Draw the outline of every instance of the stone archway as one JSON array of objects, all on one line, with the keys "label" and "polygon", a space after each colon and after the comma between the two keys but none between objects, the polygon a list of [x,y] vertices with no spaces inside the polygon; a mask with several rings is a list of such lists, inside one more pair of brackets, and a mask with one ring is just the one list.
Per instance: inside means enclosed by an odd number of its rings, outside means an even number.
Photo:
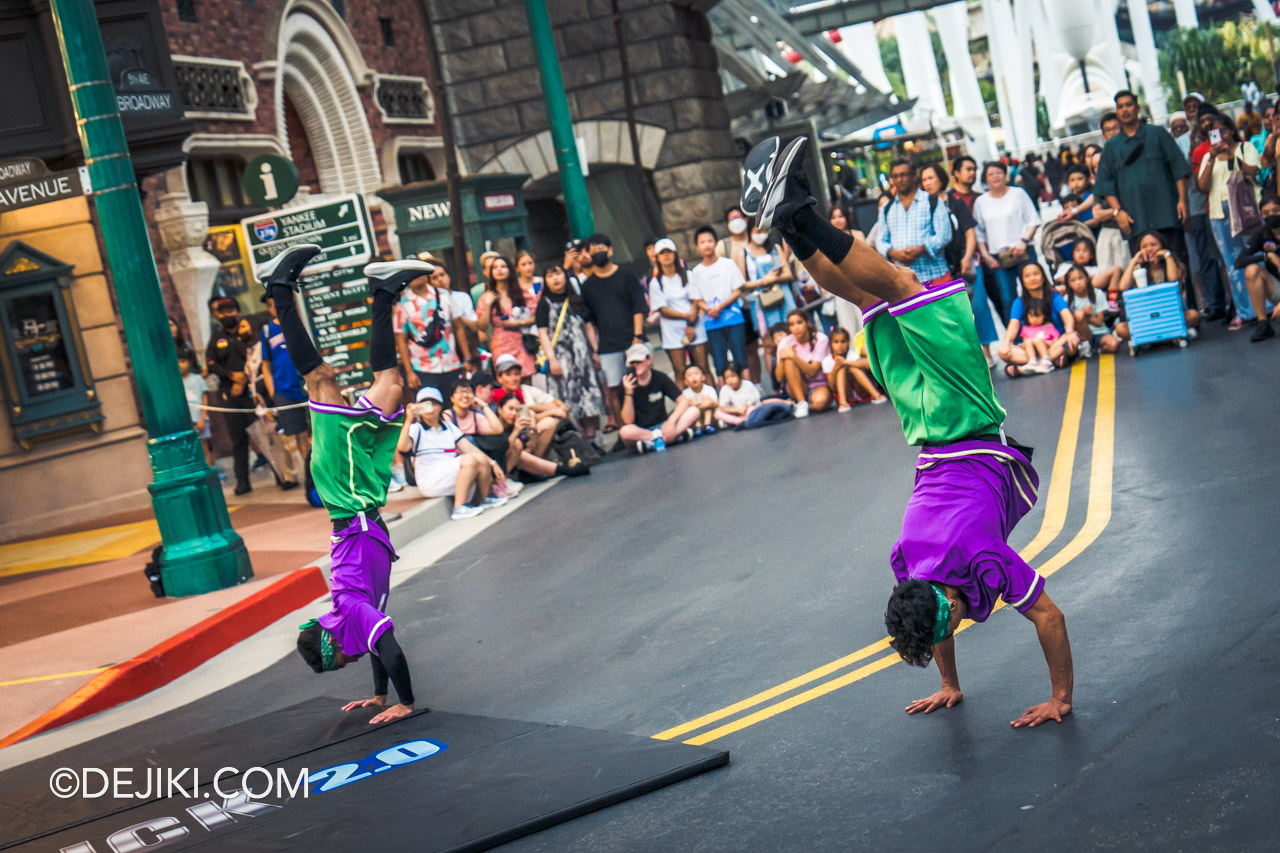
[{"label": "stone archway", "polygon": [[278,136],[287,150],[289,146],[285,110],[286,97],[298,113],[311,148],[322,192],[330,193],[353,192],[370,193],[383,183],[375,146],[358,86],[369,82],[372,77],[348,28],[327,3],[316,0],[296,0],[286,5],[274,44],[276,68],[276,120]]},{"label": "stone archway", "polygon": [[[550,131],[547,130],[524,139],[508,147],[475,170],[479,173],[494,172],[518,173],[525,172],[530,175],[530,184],[558,171]],[[583,140],[585,163],[605,165],[634,165],[635,159],[631,150],[629,131],[626,122],[613,120],[577,121],[573,125],[575,137]],[[651,170],[655,169],[667,134],[666,128],[655,125],[637,123],[637,132],[641,167]]]}]

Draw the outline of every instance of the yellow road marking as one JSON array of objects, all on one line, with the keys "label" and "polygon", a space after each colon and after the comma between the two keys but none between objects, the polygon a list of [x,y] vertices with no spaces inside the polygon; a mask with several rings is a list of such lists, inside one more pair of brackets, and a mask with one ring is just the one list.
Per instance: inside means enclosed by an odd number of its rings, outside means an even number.
[{"label": "yellow road marking", "polygon": [[[1114,356],[1102,356],[1099,360],[1099,371],[1087,519],[1078,534],[1037,571],[1046,577],[1071,561],[1097,539],[1110,521],[1114,442]],[[1054,539],[1064,523],[1070,494],[1070,481],[1083,402],[1085,363],[1078,363],[1073,369],[1045,515],[1039,533],[1023,551],[1023,557],[1028,560]],[[896,653],[891,653],[846,674],[683,742],[702,745],[765,720],[860,680],[901,661]],[[666,740],[697,729],[786,692],[889,647],[886,638],[852,654],[735,704],[654,736]],[[1027,553],[1054,523],[1059,529],[1040,544],[1035,552]],[[977,623],[965,619],[958,627],[956,634]],[[1004,606],[1006,602],[998,601],[992,612]],[[1058,488],[1059,481],[1064,479],[1067,486]]]},{"label": "yellow road marking", "polygon": [[1023,559],[1029,562],[1041,553],[1063,530],[1068,509],[1073,467],[1077,449],[1079,429],[1085,395],[1087,363],[1080,359],[1072,368],[1060,435],[1058,442],[1041,526],[1035,537],[1019,552]]},{"label": "yellow road marking", "polygon": [[110,667],[101,667],[82,671],[70,672],[0,682],[0,687],[52,680],[63,678],[96,674],[104,671]]}]

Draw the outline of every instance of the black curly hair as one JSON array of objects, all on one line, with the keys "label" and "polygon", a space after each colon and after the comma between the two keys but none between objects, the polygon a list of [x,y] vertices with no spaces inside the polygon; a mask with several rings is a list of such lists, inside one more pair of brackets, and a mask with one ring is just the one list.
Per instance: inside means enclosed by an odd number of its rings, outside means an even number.
[{"label": "black curly hair", "polygon": [[885,626],[891,638],[890,646],[910,665],[927,667],[933,657],[933,635],[937,619],[938,603],[932,584],[922,580],[910,580],[894,588],[887,605],[885,616]]},{"label": "black curly hair", "polygon": [[317,673],[323,673],[323,661],[321,649],[322,628],[317,624],[313,624],[300,631],[297,642],[297,651],[306,663]]}]

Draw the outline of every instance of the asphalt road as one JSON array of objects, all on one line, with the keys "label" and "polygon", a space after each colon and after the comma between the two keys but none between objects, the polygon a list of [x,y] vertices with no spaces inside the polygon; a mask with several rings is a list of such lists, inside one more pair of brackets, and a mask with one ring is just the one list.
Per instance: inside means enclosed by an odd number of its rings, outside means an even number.
[{"label": "asphalt road", "polygon": [[[840,660],[883,639],[883,607],[893,580],[886,561],[911,487],[913,456],[889,407],[866,407],[749,433],[718,435],[659,455],[611,461],[586,479],[563,483],[394,590],[390,606],[422,702],[439,709],[655,736],[740,702],[745,706],[679,734],[731,750],[732,765],[515,842],[502,849],[525,851],[680,850],[1259,850],[1273,847],[1280,743],[1275,635],[1280,628],[1274,541],[1280,526],[1276,448],[1280,344],[1255,345],[1218,327],[1189,348],[1089,362],[1082,373],[997,381],[1012,436],[1036,448],[1041,503],[1014,532],[1014,547],[1037,543],[1033,565],[1053,572],[1046,588],[1066,614],[1075,658],[1075,712],[1060,725],[1013,731],[1008,722],[1050,694],[1046,668],[1031,624],[1007,607],[956,640],[964,704],[926,717],[907,717],[904,705],[937,689],[937,674],[896,663],[878,648],[859,660]],[[291,656],[232,688],[69,753],[85,765],[321,695],[369,690],[364,666],[317,679]]]}]

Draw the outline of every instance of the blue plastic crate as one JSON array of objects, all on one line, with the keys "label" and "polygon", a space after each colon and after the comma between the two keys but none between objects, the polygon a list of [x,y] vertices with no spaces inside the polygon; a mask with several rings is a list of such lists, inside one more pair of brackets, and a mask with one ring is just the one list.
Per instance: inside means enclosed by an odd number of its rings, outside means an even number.
[{"label": "blue plastic crate", "polygon": [[1183,303],[1179,282],[1170,282],[1125,291],[1123,297],[1133,348],[1149,344],[1186,338],[1188,334]]}]

